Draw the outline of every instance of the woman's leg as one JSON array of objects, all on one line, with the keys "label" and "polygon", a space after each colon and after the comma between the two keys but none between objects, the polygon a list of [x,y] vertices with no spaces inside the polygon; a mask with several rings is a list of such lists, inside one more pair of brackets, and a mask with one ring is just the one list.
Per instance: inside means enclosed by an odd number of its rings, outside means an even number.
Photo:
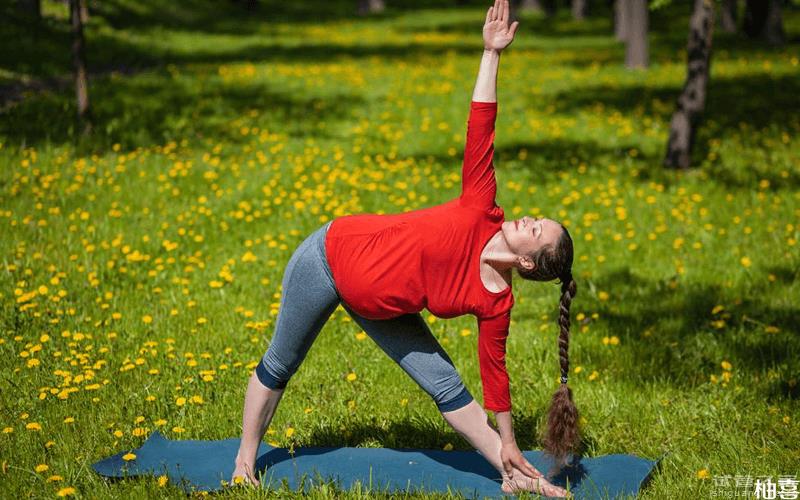
[{"label": "woman's leg", "polygon": [[249,381],[244,403],[242,437],[232,480],[240,476],[256,483],[253,471],[259,444],[272,419],[287,383],[304,359],[311,346],[325,323],[340,302],[324,252],[324,238],[329,225],[325,225],[307,238],[295,251],[285,269],[282,284],[282,295],[274,332],[270,345]]},{"label": "woman's leg", "polygon": [[385,353],[401,366],[416,383],[432,397],[441,412],[452,411],[467,405],[473,398],[463,383],[450,358],[432,334],[420,314],[408,314],[388,320],[370,320],[360,316],[343,303],[344,308]]},{"label": "woman's leg", "polygon": [[420,314],[411,314],[388,320],[369,320],[358,315],[342,304],[359,326],[433,398],[444,418],[452,428],[467,440],[498,472],[498,477],[503,479],[503,491],[509,493],[522,490],[539,492],[546,495],[561,496],[567,492],[552,485],[544,477],[538,482],[525,476],[519,471],[513,471],[513,480],[509,480],[503,469],[501,457],[501,437],[490,422],[486,412],[474,399],[464,385],[450,358],[435,338]]}]

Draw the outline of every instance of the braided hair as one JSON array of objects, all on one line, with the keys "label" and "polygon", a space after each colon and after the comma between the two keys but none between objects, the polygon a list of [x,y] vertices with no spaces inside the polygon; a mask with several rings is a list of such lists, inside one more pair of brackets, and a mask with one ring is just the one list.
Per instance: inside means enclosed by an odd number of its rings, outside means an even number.
[{"label": "braided hair", "polygon": [[580,439],[578,422],[579,416],[573,400],[572,392],[567,383],[569,372],[569,359],[570,309],[571,303],[577,292],[577,286],[572,276],[573,246],[572,240],[567,230],[562,226],[563,231],[555,246],[548,245],[536,251],[531,257],[535,265],[531,270],[517,269],[521,278],[538,281],[550,281],[558,278],[561,284],[558,321],[559,329],[558,341],[561,382],[559,387],[553,395],[547,417],[547,424],[542,439],[545,451],[553,457],[556,471],[566,464],[568,454],[576,452]]}]

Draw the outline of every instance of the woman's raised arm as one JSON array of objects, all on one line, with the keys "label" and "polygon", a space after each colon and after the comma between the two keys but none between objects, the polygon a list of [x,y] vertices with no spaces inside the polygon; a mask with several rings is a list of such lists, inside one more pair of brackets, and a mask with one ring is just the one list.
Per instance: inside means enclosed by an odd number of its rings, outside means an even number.
[{"label": "woman's raised arm", "polygon": [[496,0],[494,5],[489,8],[483,29],[484,51],[473,94],[472,100],[478,102],[496,102],[496,84],[500,53],[512,42],[519,23],[515,22],[510,25],[508,24],[509,14],[509,0]]},{"label": "woman's raised arm", "polygon": [[484,50],[471,102],[462,172],[462,202],[483,210],[491,210],[495,205],[496,183],[492,161],[493,153],[494,127],[497,109],[496,83],[500,52],[512,42],[518,23],[508,24],[508,0],[496,0],[494,5],[488,10],[483,30]]}]

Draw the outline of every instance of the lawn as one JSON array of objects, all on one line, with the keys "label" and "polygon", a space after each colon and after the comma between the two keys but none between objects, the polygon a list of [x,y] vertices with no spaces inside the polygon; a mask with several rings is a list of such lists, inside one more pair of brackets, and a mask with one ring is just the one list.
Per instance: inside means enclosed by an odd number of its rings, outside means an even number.
[{"label": "lawn", "polygon": [[[66,491],[85,498],[184,497],[182,490],[153,478],[108,482],[90,470],[91,463],[121,450],[137,448],[154,429],[173,439],[220,439],[239,436],[245,383],[267,346],[278,311],[282,270],[297,245],[322,223],[351,212],[405,212],[458,197],[466,118],[481,51],[482,5],[395,8],[365,20],[351,15],[355,2],[293,3],[264,2],[255,13],[199,0],[159,8],[157,1],[98,1],[86,31],[95,130],[90,138],[78,137],[69,71],[69,40],[63,3],[45,0],[43,23],[33,26],[4,6],[11,21],[0,27],[0,85],[10,97],[0,114],[0,498],[49,497]],[[789,44],[776,48],[735,35],[716,33],[706,117],[698,133],[692,171],[676,172],[662,169],[671,113],[684,79],[688,8],[680,3],[651,13],[651,66],[646,72],[623,69],[624,47],[614,40],[610,12],[601,10],[579,24],[565,10],[552,20],[524,14],[516,41],[501,57],[495,158],[499,202],[509,218],[539,214],[562,221],[575,239],[577,295],[572,307],[571,376],[587,456],[624,453],[665,460],[641,498],[702,498],[716,492],[720,476],[776,478],[800,473],[800,364],[800,246],[800,80],[798,76],[800,9],[784,8]],[[446,426],[432,401],[338,308],[290,385],[265,439],[278,446],[349,446],[468,449],[468,444]],[[507,350],[519,447],[538,450],[549,397],[558,386],[557,285],[514,280],[516,302]],[[423,315],[480,401],[475,318],[440,319]],[[365,488],[343,493],[331,485],[312,492],[318,498],[381,496]],[[289,492],[228,491],[222,497],[287,497]]]}]

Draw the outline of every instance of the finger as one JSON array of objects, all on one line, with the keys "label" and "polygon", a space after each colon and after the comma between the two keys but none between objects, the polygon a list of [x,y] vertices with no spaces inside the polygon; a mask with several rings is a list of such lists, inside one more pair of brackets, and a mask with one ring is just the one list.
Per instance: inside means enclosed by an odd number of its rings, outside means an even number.
[{"label": "finger", "polygon": [[502,5],[502,15],[501,20],[506,27],[507,23],[509,14],[509,4],[508,0],[503,0]]},{"label": "finger", "polygon": [[504,461],[503,463],[503,467],[509,479],[513,478],[513,466],[510,461]]},{"label": "finger", "polygon": [[491,22],[493,13],[493,7],[489,7],[489,8],[487,11],[487,13],[485,23],[487,23]]},{"label": "finger", "polygon": [[533,466],[527,460],[523,460],[522,469],[528,473],[528,475],[534,478],[541,477],[544,475],[541,473]]},{"label": "finger", "polygon": [[519,23],[520,22],[517,21],[513,22],[510,28],[510,34],[512,38],[515,36]]}]

